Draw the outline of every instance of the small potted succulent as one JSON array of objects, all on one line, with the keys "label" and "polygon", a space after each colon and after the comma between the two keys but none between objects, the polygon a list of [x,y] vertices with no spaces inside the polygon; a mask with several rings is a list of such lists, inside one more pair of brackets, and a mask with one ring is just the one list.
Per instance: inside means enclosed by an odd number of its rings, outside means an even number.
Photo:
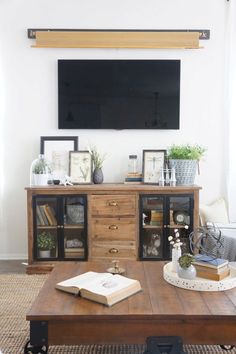
[{"label": "small potted succulent", "polygon": [[40,154],[38,158],[39,159],[34,160],[31,165],[31,184],[34,185],[47,185],[50,175],[51,170],[49,164],[44,157],[45,156]]},{"label": "small potted succulent", "polygon": [[37,237],[37,245],[39,252],[40,258],[49,258],[51,255],[51,250],[55,249],[56,248],[56,244],[54,235],[48,231],[43,231],[39,233]]},{"label": "small potted succulent", "polygon": [[180,278],[189,279],[194,279],[196,276],[196,269],[193,264],[194,260],[194,256],[188,253],[184,253],[178,260],[179,265],[178,270],[178,275]]},{"label": "small potted succulent", "polygon": [[170,168],[175,170],[176,179],[177,185],[190,185],[194,184],[197,169],[199,161],[203,156],[206,150],[206,149],[197,144],[193,145],[187,144],[185,145],[172,145],[168,150],[167,154]]}]

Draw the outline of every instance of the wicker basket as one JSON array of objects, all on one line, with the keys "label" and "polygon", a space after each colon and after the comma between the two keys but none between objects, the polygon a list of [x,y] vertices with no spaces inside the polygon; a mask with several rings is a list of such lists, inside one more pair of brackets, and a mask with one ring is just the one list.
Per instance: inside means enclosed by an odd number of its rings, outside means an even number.
[{"label": "wicker basket", "polygon": [[175,168],[176,180],[176,184],[179,185],[193,185],[194,183],[195,178],[197,169],[198,161],[196,160],[187,160],[175,159],[171,159],[170,158],[169,163],[170,168]]}]

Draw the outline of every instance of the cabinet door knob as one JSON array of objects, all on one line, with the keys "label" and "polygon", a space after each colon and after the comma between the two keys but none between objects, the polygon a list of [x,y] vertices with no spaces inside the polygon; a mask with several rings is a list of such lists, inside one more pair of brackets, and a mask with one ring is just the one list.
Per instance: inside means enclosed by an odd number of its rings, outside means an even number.
[{"label": "cabinet door knob", "polygon": [[110,253],[114,254],[119,252],[118,249],[114,248],[112,248],[109,250],[109,254]]},{"label": "cabinet door knob", "polygon": [[118,203],[117,202],[113,200],[114,201],[110,201],[109,203],[109,206],[118,206]]},{"label": "cabinet door knob", "polygon": [[114,230],[118,229],[118,226],[116,225],[110,225],[109,228],[110,230]]}]

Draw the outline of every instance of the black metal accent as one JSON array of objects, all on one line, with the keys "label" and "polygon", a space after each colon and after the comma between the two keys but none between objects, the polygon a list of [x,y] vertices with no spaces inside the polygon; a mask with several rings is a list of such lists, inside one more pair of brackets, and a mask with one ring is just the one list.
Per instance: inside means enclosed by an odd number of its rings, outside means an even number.
[{"label": "black metal accent", "polygon": [[151,336],[146,339],[147,349],[143,354],[159,354],[163,353],[176,354],[186,354],[183,350],[183,345],[182,338],[178,336]]},{"label": "black metal accent", "polygon": [[30,321],[30,343],[35,346],[47,346],[48,344],[48,322],[46,321]]},{"label": "black metal accent", "polygon": [[44,354],[48,353],[48,346],[45,345],[41,346],[37,346],[31,345],[30,341],[27,341],[27,342],[24,348],[24,354]]},{"label": "black metal accent", "polygon": [[206,29],[185,30],[173,29],[169,29],[165,30],[165,29],[161,30],[151,29],[143,29],[145,30],[139,29],[56,29],[34,28],[31,28],[27,29],[27,35],[29,39],[35,39],[36,37],[36,31],[41,31],[56,32],[60,31],[67,32],[199,32],[199,39],[202,40],[209,40],[210,38],[210,30]]},{"label": "black metal accent", "polygon": [[[220,345],[221,349],[226,350],[224,351],[229,351],[233,349],[234,348],[236,347],[233,345]],[[226,0],[228,1],[230,0]]]}]

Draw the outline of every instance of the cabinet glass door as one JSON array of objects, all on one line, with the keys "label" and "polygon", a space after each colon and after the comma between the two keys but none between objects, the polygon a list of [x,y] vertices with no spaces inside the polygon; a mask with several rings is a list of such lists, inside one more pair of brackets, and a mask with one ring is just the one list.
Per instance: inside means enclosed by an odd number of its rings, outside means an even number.
[{"label": "cabinet glass door", "polygon": [[[169,218],[167,226],[168,226],[168,233],[167,237],[170,235],[174,236],[175,233],[174,230],[178,230],[180,237],[181,242],[183,242],[182,248],[182,253],[186,252],[190,252],[189,243],[189,237],[188,237],[190,233],[193,229],[193,198],[190,194],[185,196],[169,196],[167,199],[168,201],[167,205],[169,210]],[[167,253],[169,253],[169,258],[171,249],[168,243]]]},{"label": "cabinet glass door", "polygon": [[86,224],[87,226],[86,217],[86,196],[71,196],[63,198],[63,205],[64,215],[63,213],[64,221],[64,234],[63,247],[64,259],[83,259],[87,258],[87,240],[86,233],[87,235]]},{"label": "cabinet glass door", "polygon": [[140,259],[163,259],[164,255],[163,231],[164,229],[164,201],[163,197],[159,196],[140,196],[140,213],[141,211],[140,220]]},{"label": "cabinet glass door", "polygon": [[34,246],[35,258],[41,260],[56,259],[58,256],[58,221],[57,208],[58,210],[57,198],[53,197],[36,197],[34,200],[34,221],[35,231]]}]

